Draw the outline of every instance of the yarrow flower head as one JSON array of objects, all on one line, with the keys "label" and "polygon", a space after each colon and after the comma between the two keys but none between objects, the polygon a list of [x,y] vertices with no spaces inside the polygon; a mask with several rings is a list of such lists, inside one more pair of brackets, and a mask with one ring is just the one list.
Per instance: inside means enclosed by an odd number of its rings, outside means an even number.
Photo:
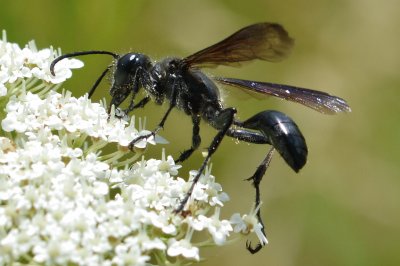
[{"label": "yarrow flower head", "polygon": [[[128,121],[114,117],[114,108],[109,115],[102,103],[92,103],[87,95],[77,98],[68,91],[57,92],[61,82],[71,77],[71,69],[82,67],[82,62],[75,59],[65,59],[56,65],[54,77],[49,70],[49,64],[62,53],[51,48],[38,50],[32,41],[22,49],[16,44],[8,43],[4,32],[0,45],[0,106],[1,110],[0,153],[0,234],[0,265],[18,263],[41,265],[149,265],[186,264],[200,259],[200,248],[207,245],[223,245],[233,230],[234,222],[220,218],[220,209],[229,198],[211,174],[209,167],[202,176],[184,212],[180,215],[174,212],[192,183],[177,176],[180,165],[176,165],[171,156],[166,156],[163,149],[161,159],[144,160],[143,153],[148,144],[167,143],[161,136],[149,137],[136,144],[132,153],[127,147],[132,139],[150,132],[145,129],[145,121],[133,117]],[[208,239],[194,243],[191,236],[201,231],[208,231]],[[246,231],[242,224],[239,231]],[[189,174],[193,176],[197,173],[193,171]]]}]

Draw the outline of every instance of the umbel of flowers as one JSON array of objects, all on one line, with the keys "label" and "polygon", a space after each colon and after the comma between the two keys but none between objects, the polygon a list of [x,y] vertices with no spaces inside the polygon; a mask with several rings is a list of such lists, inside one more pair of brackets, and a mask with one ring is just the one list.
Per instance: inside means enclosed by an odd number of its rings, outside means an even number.
[{"label": "umbel of flowers", "polygon": [[[261,226],[256,219],[254,210],[248,215],[233,214],[230,220],[220,219],[220,210],[228,198],[208,168],[195,188],[184,215],[174,213],[189,187],[196,172],[190,171],[188,181],[177,176],[180,167],[163,151],[160,159],[144,159],[143,152],[148,144],[167,143],[161,136],[144,140],[136,144],[134,153],[127,149],[129,142],[139,135],[149,133],[140,119],[136,128],[134,116],[128,121],[113,117],[115,113],[107,114],[104,103],[92,103],[87,95],[77,98],[68,91],[58,92],[61,83],[72,76],[71,69],[83,67],[83,63],[75,59],[65,59],[56,65],[54,77],[49,70],[50,62],[61,53],[51,48],[38,50],[31,41],[22,49],[16,44],[7,42],[4,30],[0,44],[0,265],[32,264],[36,265],[185,265],[200,260],[199,247],[225,244],[231,232],[246,234],[254,231],[265,245],[267,240],[261,232]],[[194,242],[191,237],[201,231],[207,231],[206,238]]]}]

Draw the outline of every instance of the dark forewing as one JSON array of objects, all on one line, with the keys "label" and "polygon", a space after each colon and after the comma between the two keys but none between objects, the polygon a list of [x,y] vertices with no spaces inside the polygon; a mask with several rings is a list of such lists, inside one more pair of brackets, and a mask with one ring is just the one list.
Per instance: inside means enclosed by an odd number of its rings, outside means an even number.
[{"label": "dark forewing", "polygon": [[258,82],[238,79],[217,77],[215,80],[221,83],[246,89],[251,91],[273,96],[299,103],[325,114],[334,114],[340,112],[350,112],[351,110],[347,103],[344,99],[330,95],[327,93],[319,91],[303,88],[286,85],[262,82]]},{"label": "dark forewing", "polygon": [[183,64],[186,66],[198,65],[199,66],[226,65],[238,65],[238,63],[257,59],[269,61],[278,61],[284,58],[290,51],[294,42],[288,35],[286,31],[281,25],[272,23],[258,23],[246,27],[240,30],[223,40],[190,56],[183,59]]}]

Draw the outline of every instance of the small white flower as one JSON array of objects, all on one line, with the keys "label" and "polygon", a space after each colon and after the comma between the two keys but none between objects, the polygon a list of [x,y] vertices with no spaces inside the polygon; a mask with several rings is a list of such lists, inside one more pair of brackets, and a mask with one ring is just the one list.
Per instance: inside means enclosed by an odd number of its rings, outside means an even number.
[{"label": "small white flower", "polygon": [[[222,191],[222,186],[218,183],[215,182],[215,177],[211,175],[211,167],[207,167],[204,174],[200,178],[193,191],[192,195],[192,199],[196,201],[205,202],[209,203],[212,206],[217,206],[217,205],[222,207],[224,205],[223,203],[229,200],[229,196]],[[197,171],[191,171],[189,180],[193,180],[197,173]]]},{"label": "small white flower", "polygon": [[194,259],[198,261],[199,261],[199,249],[196,247],[192,245],[190,241],[193,233],[193,229],[190,229],[187,234],[185,238],[180,240],[176,240],[174,237],[169,240],[167,252],[168,255],[173,257],[181,255],[186,258]]},{"label": "small white flower", "polygon": [[231,223],[234,227],[233,231],[237,233],[239,232],[246,235],[252,232],[256,233],[257,236],[261,244],[264,245],[268,244],[268,241],[265,235],[262,230],[263,228],[262,224],[259,221],[256,215],[261,205],[261,204],[256,207],[256,208],[251,210],[249,214],[244,214],[246,215],[241,216],[237,213],[233,214],[230,220]]},{"label": "small white flower", "polygon": [[146,223],[149,223],[162,230],[165,234],[174,235],[175,235],[177,230],[175,226],[172,222],[170,218],[171,214],[169,214],[166,212],[157,213],[150,211],[146,213],[143,221],[146,221]]},{"label": "small white flower", "polygon": [[181,165],[175,165],[175,163],[172,157],[173,156],[168,156],[167,160],[165,160],[165,149],[163,149],[162,152],[162,158],[160,163],[158,166],[158,170],[162,172],[167,172],[171,175],[174,176],[178,174],[178,169],[182,168],[181,167]]},{"label": "small white flower", "polygon": [[207,223],[206,227],[207,227],[214,240],[214,241],[217,245],[221,245],[225,243],[226,239],[227,235],[228,237],[230,232],[233,230],[231,225],[229,221],[227,220],[223,220],[221,221],[219,217],[220,215],[220,208],[216,207],[214,215],[211,218],[207,219]]},{"label": "small white flower", "polygon": [[248,234],[249,232],[247,225],[244,220],[242,216],[238,213],[234,213],[231,217],[230,221],[233,226],[234,224],[234,232],[236,233],[241,232],[245,234]]},{"label": "small white flower", "polygon": [[[150,238],[147,233],[143,230],[141,230],[137,237],[137,240],[139,244],[145,251],[147,250],[151,250],[155,249],[160,250],[166,250],[167,246],[166,245],[161,239],[157,238],[150,239]],[[129,241],[129,237],[128,239],[124,241],[127,242]]]},{"label": "small white flower", "polygon": [[115,248],[116,252],[116,256],[112,258],[112,264],[115,265],[136,265],[140,266],[142,265],[146,265],[146,262],[150,260],[150,257],[146,255],[141,254],[140,249],[138,245],[132,246],[127,246],[123,244],[119,245]]}]

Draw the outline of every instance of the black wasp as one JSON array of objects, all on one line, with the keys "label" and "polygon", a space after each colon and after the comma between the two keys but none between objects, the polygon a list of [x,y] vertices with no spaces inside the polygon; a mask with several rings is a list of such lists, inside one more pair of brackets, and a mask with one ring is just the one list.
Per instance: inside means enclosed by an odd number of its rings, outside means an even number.
[{"label": "black wasp", "polygon": [[[215,82],[263,94],[270,95],[299,103],[325,114],[332,114],[351,111],[345,100],[319,91],[285,85],[229,78],[216,77],[210,78],[199,69],[203,67],[222,65],[237,66],[244,62],[257,59],[274,62],[283,59],[290,51],[293,45],[293,41],[283,27],[278,24],[270,23],[258,23],[246,27],[217,43],[185,58],[168,57],[158,62],[154,62],[146,55],[138,53],[131,53],[120,55],[106,51],[93,51],[75,52],[58,57],[52,62],[50,69],[54,76],[54,67],[59,60],[71,57],[94,54],[106,54],[114,57],[115,63],[107,67],[95,83],[89,93],[90,98],[108,70],[114,69],[112,84],[110,91],[112,98],[110,105],[117,107],[130,95],[129,105],[124,112],[128,113],[136,108],[143,107],[151,100],[161,105],[166,99],[169,103],[169,107],[154,131],[147,135],[136,138],[130,144],[128,148],[132,149],[134,144],[141,139],[153,136],[163,127],[166,120],[172,109],[176,107],[191,117],[193,125],[192,144],[190,148],[182,152],[176,162],[183,162],[199,147],[201,140],[199,133],[200,120],[203,119],[218,131],[208,148],[208,153],[200,167],[186,196],[182,199],[176,212],[182,212],[194,188],[211,157],[217,149],[223,138],[227,136],[250,143],[273,145],[267,155],[251,178],[256,189],[256,205],[260,202],[259,184],[266,170],[271,158],[273,150],[276,149],[291,168],[297,173],[305,164],[308,152],[304,137],[293,120],[283,113],[271,110],[261,111],[245,121],[240,121],[235,117],[237,110],[232,107],[225,108],[219,94],[219,90]],[[141,87],[146,91],[147,95],[135,104],[135,98]],[[263,248],[260,242],[254,249],[248,241],[247,248],[252,254]],[[258,219],[262,223],[260,212],[257,212]]]}]

